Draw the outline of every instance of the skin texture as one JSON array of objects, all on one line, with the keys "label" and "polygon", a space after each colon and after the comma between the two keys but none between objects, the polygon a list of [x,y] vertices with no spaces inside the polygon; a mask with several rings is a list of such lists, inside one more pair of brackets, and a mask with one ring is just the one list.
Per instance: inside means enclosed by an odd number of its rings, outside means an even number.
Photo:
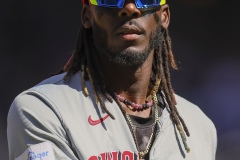
[{"label": "skin texture", "polygon": [[[150,77],[154,52],[154,48],[162,36],[161,35],[162,29],[167,29],[169,24],[170,16],[168,4],[160,7],[156,7],[149,9],[137,9],[134,2],[135,1],[127,0],[122,9],[100,7],[92,5],[84,5],[82,12],[82,22],[85,28],[92,28],[93,34],[93,39],[96,55],[101,67],[102,74],[107,86],[120,95],[133,102],[141,104],[145,103]],[[122,105],[128,114],[130,114],[142,117],[149,117],[151,110],[151,108],[141,111],[133,111],[123,104]]]}]

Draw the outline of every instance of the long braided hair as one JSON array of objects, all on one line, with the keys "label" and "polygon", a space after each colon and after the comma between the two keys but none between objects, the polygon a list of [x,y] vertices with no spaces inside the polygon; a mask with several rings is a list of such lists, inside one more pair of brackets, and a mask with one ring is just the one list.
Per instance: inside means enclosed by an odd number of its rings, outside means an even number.
[{"label": "long braided hair", "polygon": [[[89,96],[88,90],[85,85],[85,80],[89,79],[93,87],[96,103],[100,103],[101,108],[113,119],[115,119],[113,115],[109,112],[104,102],[106,98],[109,102],[113,102],[114,99],[121,110],[125,113],[125,111],[122,107],[118,99],[113,91],[105,85],[101,78],[101,74],[99,70],[99,65],[98,61],[93,54],[93,50],[90,44],[92,44],[92,29],[87,29],[81,24],[79,33],[76,44],[76,48],[74,52],[68,62],[61,71],[56,74],[67,72],[63,80],[67,80],[79,71],[81,71],[82,77],[82,86],[83,92],[85,96]],[[190,136],[188,129],[184,121],[181,116],[180,116],[176,107],[176,102],[170,78],[170,67],[177,69],[172,50],[171,39],[167,28],[163,33],[163,39],[157,48],[154,52],[154,60],[152,68],[152,75],[157,79],[161,79],[161,83],[156,94],[161,96],[163,92],[167,102],[170,110],[170,114],[173,122],[176,126],[180,134],[185,148],[188,153],[190,150],[186,142],[186,136],[184,135]],[[150,91],[153,88],[155,81],[150,80],[149,89]]]}]

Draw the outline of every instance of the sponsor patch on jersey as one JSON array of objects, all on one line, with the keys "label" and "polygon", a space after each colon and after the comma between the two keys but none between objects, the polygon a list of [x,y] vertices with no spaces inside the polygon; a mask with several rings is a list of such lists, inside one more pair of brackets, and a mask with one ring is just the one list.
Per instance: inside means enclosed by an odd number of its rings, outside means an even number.
[{"label": "sponsor patch on jersey", "polygon": [[43,142],[35,145],[33,145],[26,150],[25,151],[24,153],[15,159],[16,160],[55,160],[54,153],[53,154],[52,144],[49,142]]}]

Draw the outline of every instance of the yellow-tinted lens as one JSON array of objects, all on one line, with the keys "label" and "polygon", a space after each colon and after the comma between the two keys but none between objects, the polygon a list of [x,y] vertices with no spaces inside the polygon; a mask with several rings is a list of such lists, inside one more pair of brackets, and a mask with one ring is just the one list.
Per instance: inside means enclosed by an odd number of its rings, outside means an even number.
[{"label": "yellow-tinted lens", "polygon": [[90,0],[90,3],[94,5],[98,5],[97,0]]},{"label": "yellow-tinted lens", "polygon": [[161,0],[160,5],[162,5],[166,4],[166,0]]}]

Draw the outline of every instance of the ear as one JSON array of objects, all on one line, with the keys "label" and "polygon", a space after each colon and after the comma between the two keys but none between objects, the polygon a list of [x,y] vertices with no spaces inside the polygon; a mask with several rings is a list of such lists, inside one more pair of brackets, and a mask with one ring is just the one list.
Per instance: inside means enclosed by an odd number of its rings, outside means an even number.
[{"label": "ear", "polygon": [[92,27],[91,22],[91,14],[89,5],[85,4],[83,4],[83,6],[81,14],[81,20],[84,27],[87,28],[87,29]]},{"label": "ear", "polygon": [[162,11],[161,16],[162,27],[166,30],[168,28],[170,21],[170,12],[169,7],[166,3],[165,5],[162,5],[161,8]]}]

